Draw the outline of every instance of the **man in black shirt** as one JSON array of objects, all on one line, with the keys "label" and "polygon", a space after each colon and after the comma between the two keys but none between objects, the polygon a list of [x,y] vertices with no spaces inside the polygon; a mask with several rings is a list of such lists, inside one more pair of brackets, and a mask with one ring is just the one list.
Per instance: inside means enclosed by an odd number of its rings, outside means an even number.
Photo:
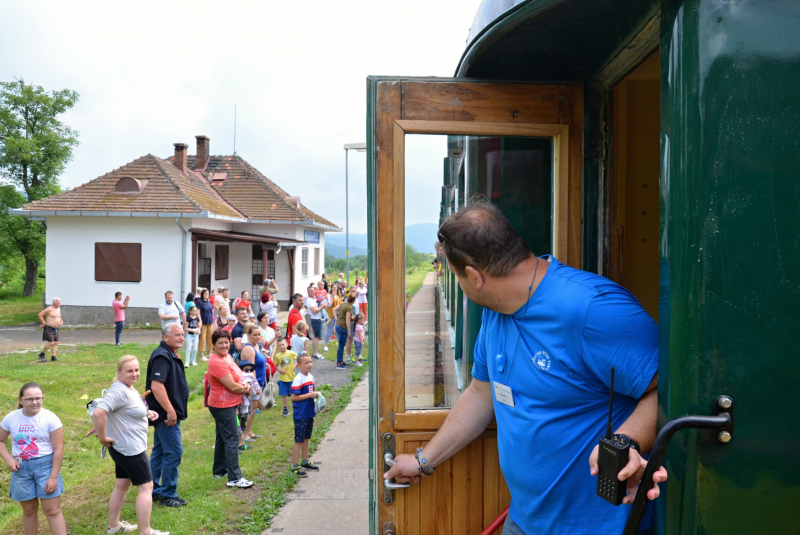
[{"label": "man in black shirt", "polygon": [[186,419],[189,390],[182,361],[177,351],[183,344],[184,336],[182,327],[176,323],[168,323],[162,329],[162,342],[151,354],[148,364],[146,382],[146,390],[151,392],[146,398],[149,408],[158,414],[158,420],[149,424],[154,426],[154,443],[150,460],[153,479],[153,500],[166,506],[173,507],[185,506],[187,502],[179,498],[177,493],[178,469],[183,454],[180,421]]}]

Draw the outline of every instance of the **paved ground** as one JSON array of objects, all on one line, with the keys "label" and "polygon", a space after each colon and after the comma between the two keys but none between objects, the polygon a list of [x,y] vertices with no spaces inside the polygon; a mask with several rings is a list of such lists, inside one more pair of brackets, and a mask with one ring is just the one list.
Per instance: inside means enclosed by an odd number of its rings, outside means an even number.
[{"label": "paved ground", "polygon": [[[321,468],[319,472],[309,474],[307,478],[301,479],[288,497],[288,501],[273,521],[272,527],[261,534],[304,535],[312,534],[333,535],[358,535],[367,534],[369,530],[368,425],[368,405],[369,401],[368,374],[354,390],[351,403],[337,417],[312,459]],[[314,374],[317,381],[317,369],[315,364]]]},{"label": "paved ground", "polygon": [[[37,324],[32,325],[10,326],[0,328],[0,353],[6,353],[14,351],[34,350],[38,352],[43,344],[42,339],[42,330]],[[69,347],[81,344],[114,343],[114,328],[72,328],[68,326],[60,330],[60,347]],[[131,328],[123,331],[121,338],[122,343],[152,344],[161,341],[161,335],[159,329],[135,329]],[[278,314],[278,324],[282,325],[287,322],[288,313],[283,312]]]},{"label": "paved ground", "polygon": [[406,312],[405,335],[405,351],[406,359],[405,386],[406,408],[410,409],[434,407],[435,327],[435,275],[432,271],[426,276],[420,289],[415,293]]}]

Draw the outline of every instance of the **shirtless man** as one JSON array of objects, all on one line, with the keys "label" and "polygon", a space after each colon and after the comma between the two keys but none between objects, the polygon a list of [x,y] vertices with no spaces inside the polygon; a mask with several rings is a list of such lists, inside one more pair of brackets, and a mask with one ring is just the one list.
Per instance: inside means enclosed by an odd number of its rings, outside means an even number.
[{"label": "shirtless man", "polygon": [[60,298],[55,297],[52,301],[52,305],[47,307],[38,314],[39,320],[41,321],[43,330],[43,340],[45,344],[42,351],[39,354],[39,360],[46,363],[47,361],[45,354],[52,347],[51,361],[61,361],[56,357],[59,340],[59,329],[63,324],[60,307],[61,303]]}]

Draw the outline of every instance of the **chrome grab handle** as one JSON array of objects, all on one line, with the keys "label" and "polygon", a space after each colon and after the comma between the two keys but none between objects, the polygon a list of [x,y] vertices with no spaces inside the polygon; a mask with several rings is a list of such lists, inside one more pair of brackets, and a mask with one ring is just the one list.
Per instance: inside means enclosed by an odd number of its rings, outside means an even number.
[{"label": "chrome grab handle", "polygon": [[[385,479],[384,484],[385,489],[390,490],[396,490],[410,487],[410,484],[402,484],[393,482]],[[388,452],[384,456],[384,463],[391,467],[397,463],[394,460],[392,453]]]}]

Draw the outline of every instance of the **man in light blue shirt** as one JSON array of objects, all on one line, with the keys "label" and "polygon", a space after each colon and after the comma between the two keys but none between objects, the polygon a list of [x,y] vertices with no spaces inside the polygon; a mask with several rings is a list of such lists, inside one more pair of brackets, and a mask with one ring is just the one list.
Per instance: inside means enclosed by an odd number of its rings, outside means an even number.
[{"label": "man in light blue shirt", "polygon": [[[630,507],[625,505],[616,508],[596,495],[597,445],[607,420],[611,366],[616,367],[613,431],[631,436],[645,453],[651,449],[656,433],[658,341],[658,326],[626,289],[603,277],[566,266],[553,257],[536,258],[497,207],[488,203],[475,203],[446,219],[439,231],[440,242],[466,296],[485,308],[475,350],[472,383],[457,401],[445,423],[418,456],[400,455],[385,477],[396,477],[398,482],[416,481],[473,441],[496,418],[500,466],[512,496],[510,511],[504,527],[504,535],[566,533],[573,535],[622,532]],[[618,475],[629,482],[625,504],[631,504],[647,462],[632,448],[628,465]],[[653,476],[656,483],[667,479],[663,468]],[[660,494],[657,484],[647,495],[652,500]]]}]

